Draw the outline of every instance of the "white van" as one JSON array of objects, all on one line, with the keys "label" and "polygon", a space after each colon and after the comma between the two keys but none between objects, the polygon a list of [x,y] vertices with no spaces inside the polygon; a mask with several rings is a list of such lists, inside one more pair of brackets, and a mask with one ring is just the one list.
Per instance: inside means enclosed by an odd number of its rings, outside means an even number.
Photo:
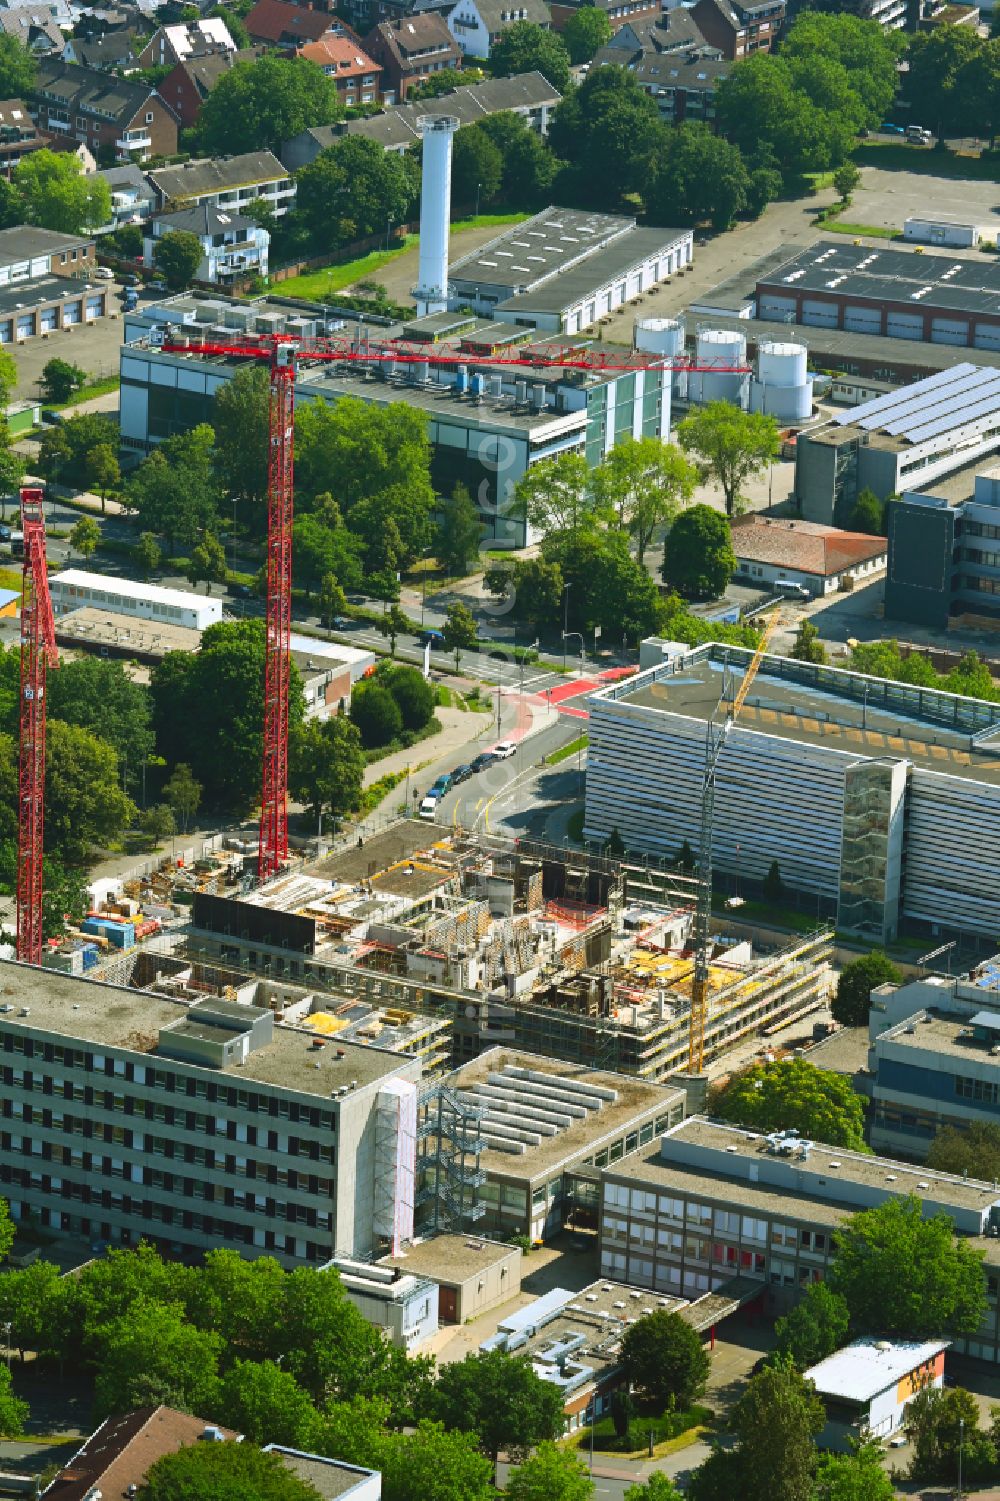
[{"label": "white van", "polygon": [[810,591],[800,583],[788,579],[778,578],[773,582],[773,587],[776,593],[786,598],[798,600],[807,600],[811,598]]},{"label": "white van", "polygon": [[433,820],[435,814],[439,799],[437,794],[431,793],[424,797],[419,809],[419,816],[424,819]]}]

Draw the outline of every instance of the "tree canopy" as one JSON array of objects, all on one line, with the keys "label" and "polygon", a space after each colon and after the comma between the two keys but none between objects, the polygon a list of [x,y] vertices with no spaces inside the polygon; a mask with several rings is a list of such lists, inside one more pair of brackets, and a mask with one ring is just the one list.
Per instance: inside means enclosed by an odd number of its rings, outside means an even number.
[{"label": "tree canopy", "polygon": [[190,1444],[157,1460],[151,1467],[139,1492],[138,1501],[318,1501],[319,1492],[284,1465],[278,1455],[264,1452],[252,1443],[229,1441],[224,1443]]},{"label": "tree canopy", "polygon": [[685,121],[668,134],[664,147],[657,155],[653,179],[647,194],[647,206],[653,222],[695,225],[707,222],[718,232],[727,230],[748,204],[750,197],[750,176],[740,149],[701,122]]},{"label": "tree canopy", "polygon": [[676,518],[665,539],[662,575],[665,583],[684,597],[691,599],[717,598],[724,594],[738,563],[732,545],[730,525],[726,516],[709,505],[697,504]]},{"label": "tree canopy", "polygon": [[3,32],[0,36],[0,97],[7,99],[23,99],[32,92],[37,72],[37,61],[15,36]]},{"label": "tree canopy", "polygon": [[835,1258],[827,1278],[833,1291],[842,1294],[850,1311],[852,1327],[860,1333],[917,1339],[932,1335],[975,1334],[985,1310],[985,1281],[982,1269],[983,1252],[956,1238],[951,1221],[944,1213],[924,1218],[919,1198],[912,1196],[887,1200],[877,1207],[854,1214],[835,1234]]},{"label": "tree canopy", "polygon": [[728,401],[709,402],[693,412],[678,425],[677,434],[681,447],[702,459],[723,491],[727,516],[731,517],[740,513],[747,504],[741,490],[746,481],[758,475],[779,452],[780,444],[777,421],[769,415],[745,411]]},{"label": "tree canopy", "polygon": [[902,973],[883,951],[878,949],[848,962],[841,971],[831,1009],[834,1019],[845,1026],[868,1026],[871,991],[882,984],[901,984]]},{"label": "tree canopy", "polygon": [[758,1063],[734,1073],[727,1082],[713,1092],[711,1110],[718,1118],[759,1131],[796,1130],[806,1139],[866,1152],[863,1133],[864,1115],[862,1100],[853,1089],[849,1078],[817,1067],[803,1058],[787,1058],[772,1064]]},{"label": "tree canopy", "polygon": [[419,183],[411,159],[384,150],[380,142],[356,135],[347,137],[324,150],[298,174],[296,214],[306,226],[314,242],[325,247],[386,231],[387,221],[404,222],[418,195]]},{"label": "tree canopy", "polygon": [[560,1449],[551,1441],[540,1445],[534,1454],[511,1473],[504,1493],[508,1501],[587,1501],[594,1495],[594,1485],[582,1460],[574,1453]]},{"label": "tree canopy", "polygon": [[710,1358],[697,1331],[678,1314],[664,1309],[658,1309],[626,1327],[621,1344],[622,1365],[629,1382],[661,1411],[668,1407],[687,1408],[704,1391],[710,1369]]},{"label": "tree canopy", "polygon": [[153,258],[156,269],[163,277],[171,290],[178,291],[188,287],[195,277],[202,261],[202,247],[199,237],[187,230],[172,230],[156,239],[153,246]]},{"label": "tree canopy", "polygon": [[580,87],[566,93],[554,112],[549,133],[549,145],[556,157],[567,163],[557,182],[559,201],[612,210],[620,208],[626,195],[647,192],[655,154],[664,145],[665,132],[655,103],[625,67],[604,66],[591,68]]},{"label": "tree canopy", "polygon": [[[73,153],[52,151],[46,148],[29,154],[12,171],[11,182],[20,200],[25,221],[47,229],[76,234],[108,222],[111,215],[111,191],[102,177],[83,174],[82,165]],[[4,60],[0,57],[0,69]]]},{"label": "tree canopy", "polygon": [[775,1322],[777,1354],[789,1357],[797,1370],[804,1371],[829,1356],[847,1342],[850,1318],[846,1300],[822,1281],[810,1284],[804,1295],[788,1314]]},{"label": "tree canopy", "polygon": [[282,142],[313,126],[335,123],[344,114],[334,80],[327,78],[319,66],[304,58],[286,58],[269,53],[256,61],[240,61],[223,74],[202,106],[197,127],[200,148],[208,155],[238,154],[261,149],[279,150]]},{"label": "tree canopy", "polygon": [[930,1146],[927,1157],[927,1165],[936,1170],[985,1182],[1000,1180],[1000,1125],[990,1121],[970,1120],[963,1127],[945,1126],[940,1128]]},{"label": "tree canopy", "polygon": [[815,1437],[825,1425],[825,1410],[811,1383],[806,1383],[789,1363],[777,1361],[752,1378],[730,1414],[729,1427],[737,1439],[733,1449],[718,1449],[693,1473],[687,1492],[692,1501],[730,1501],[735,1495],[745,1501],[812,1501],[812,1482],[816,1456]]},{"label": "tree canopy", "polygon": [[507,77],[535,71],[540,72],[553,87],[563,94],[570,81],[570,55],[566,44],[557,33],[525,20],[519,20],[509,26],[490,49],[490,64],[495,77]]},{"label": "tree canopy", "polygon": [[476,1433],[482,1450],[494,1463],[502,1451],[514,1462],[522,1461],[539,1443],[561,1436],[564,1424],[561,1393],[549,1382],[542,1381],[527,1360],[512,1358],[505,1351],[496,1350],[466,1356],[465,1360],[444,1365],[429,1396],[431,1414],[447,1428]]},{"label": "tree canopy", "polygon": [[599,49],[609,42],[613,33],[606,13],[594,5],[584,5],[573,10],[562,29],[562,39],[569,53],[571,63],[575,65],[591,61]]}]

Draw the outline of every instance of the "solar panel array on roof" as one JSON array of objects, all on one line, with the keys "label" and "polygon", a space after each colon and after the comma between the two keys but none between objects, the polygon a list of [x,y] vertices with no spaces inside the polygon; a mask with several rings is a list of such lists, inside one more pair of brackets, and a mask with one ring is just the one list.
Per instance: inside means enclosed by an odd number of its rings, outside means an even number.
[{"label": "solar panel array on roof", "polygon": [[990,367],[981,367],[962,361],[948,370],[939,372],[912,385],[838,414],[832,419],[839,426],[858,426],[868,431],[877,431],[915,443],[949,433],[1000,410],[1000,371]]}]

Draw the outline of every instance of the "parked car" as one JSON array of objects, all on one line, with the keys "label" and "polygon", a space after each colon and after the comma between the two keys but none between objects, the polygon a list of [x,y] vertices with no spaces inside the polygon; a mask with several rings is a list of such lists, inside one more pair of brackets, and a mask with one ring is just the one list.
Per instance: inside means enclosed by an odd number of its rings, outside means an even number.
[{"label": "parked car", "polygon": [[472,774],[476,774],[483,770],[493,763],[495,759],[494,755],[490,752],[484,752],[475,757],[470,768]]},{"label": "parked car", "polygon": [[882,133],[896,134],[901,136],[905,134],[905,130],[903,126],[885,122],[878,127]]},{"label": "parked car", "polygon": [[167,293],[168,288],[166,282],[161,279],[157,279],[147,283],[147,291],[159,294]]},{"label": "parked car", "polygon": [[330,629],[343,630],[347,629],[352,625],[352,621],[348,618],[340,615],[336,615],[331,618],[329,626]]},{"label": "parked car", "polygon": [[774,581],[774,589],[776,593],[788,599],[805,601],[811,598],[810,591],[804,585],[792,580],[779,578]]},{"label": "parked car", "polygon": [[435,793],[429,792],[421,802],[419,810],[419,816],[424,819],[431,820],[434,818],[439,798]]},{"label": "parked car", "polygon": [[444,773],[436,779],[431,789],[433,791],[438,790],[440,795],[443,795],[449,790],[453,783],[453,776],[449,773]]},{"label": "parked car", "polygon": [[455,768],[451,774],[452,780],[452,784],[456,785],[469,779],[472,774],[472,765],[464,764]]},{"label": "parked car", "polygon": [[430,645],[432,649],[444,649],[444,638],[442,632],[432,629],[426,629],[421,632],[418,637],[418,642],[421,646]]},{"label": "parked car", "polygon": [[492,754],[495,759],[501,760],[505,760],[513,757],[517,749],[517,743],[510,741],[502,741],[493,747]]},{"label": "parked car", "polygon": [[97,268],[94,273],[95,279],[108,280],[114,280],[114,271],[110,268],[101,266]]},{"label": "parked car", "polygon": [[237,598],[245,599],[249,599],[253,597],[253,589],[248,585],[244,583],[237,583],[230,587],[230,593]]}]

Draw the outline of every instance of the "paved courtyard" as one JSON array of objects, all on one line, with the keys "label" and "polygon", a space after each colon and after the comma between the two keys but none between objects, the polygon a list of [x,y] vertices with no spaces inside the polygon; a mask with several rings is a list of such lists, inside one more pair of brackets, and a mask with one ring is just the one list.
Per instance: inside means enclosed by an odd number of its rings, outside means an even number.
[{"label": "paved courtyard", "polygon": [[905,218],[932,213],[936,216],[977,223],[989,228],[991,239],[1000,233],[1000,184],[973,180],[957,180],[949,177],[865,167],[862,173],[862,181],[845,216],[848,222],[902,230]]}]

